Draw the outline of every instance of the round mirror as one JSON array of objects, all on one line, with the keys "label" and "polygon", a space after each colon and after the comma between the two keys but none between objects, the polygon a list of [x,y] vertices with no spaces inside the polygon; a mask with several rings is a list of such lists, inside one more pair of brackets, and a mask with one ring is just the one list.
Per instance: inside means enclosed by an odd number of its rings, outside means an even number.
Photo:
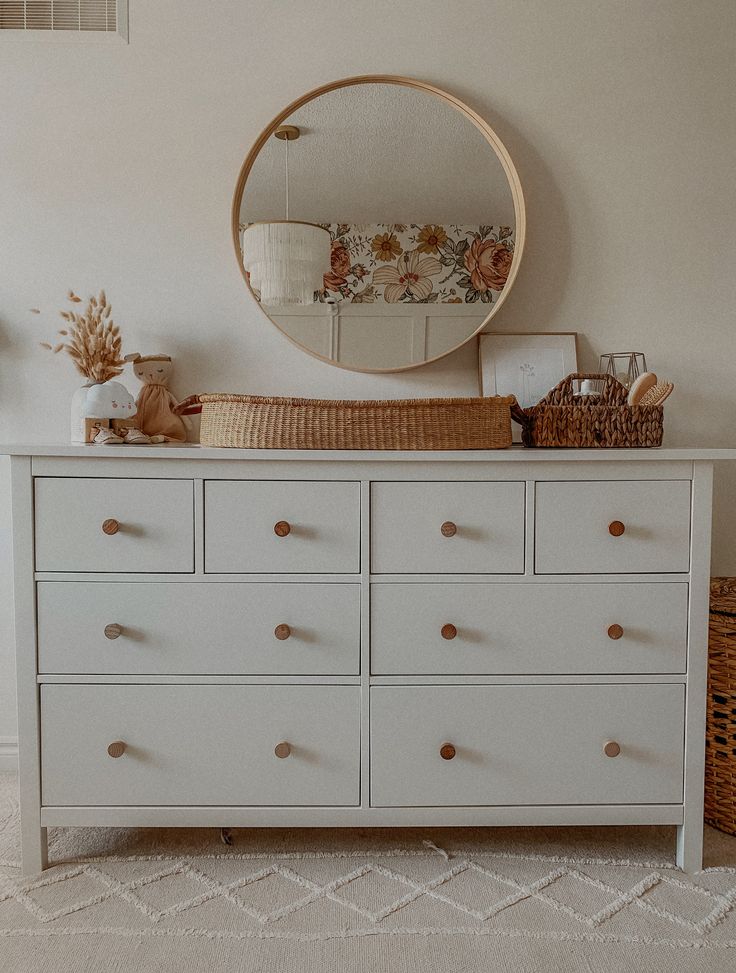
[{"label": "round mirror", "polygon": [[523,248],[525,227],[524,203],[517,173],[502,143],[484,120],[455,97],[424,82],[399,77],[369,76],[338,81],[309,93],[282,111],[260,136],[243,163],[233,203],[233,238],[241,271],[260,308],[288,338],[310,354],[349,370],[385,372],[414,368],[449,354],[482,330],[506,298],[517,273]]}]

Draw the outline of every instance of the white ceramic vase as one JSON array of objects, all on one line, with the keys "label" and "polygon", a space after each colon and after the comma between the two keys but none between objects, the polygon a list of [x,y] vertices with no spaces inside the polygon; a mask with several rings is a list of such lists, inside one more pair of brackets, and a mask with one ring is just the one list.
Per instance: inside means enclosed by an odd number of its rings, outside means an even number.
[{"label": "white ceramic vase", "polygon": [[71,422],[70,429],[70,435],[71,443],[76,444],[85,443],[85,421],[87,414],[86,407],[86,403],[88,391],[95,383],[90,381],[76,390],[72,397],[70,417]]}]

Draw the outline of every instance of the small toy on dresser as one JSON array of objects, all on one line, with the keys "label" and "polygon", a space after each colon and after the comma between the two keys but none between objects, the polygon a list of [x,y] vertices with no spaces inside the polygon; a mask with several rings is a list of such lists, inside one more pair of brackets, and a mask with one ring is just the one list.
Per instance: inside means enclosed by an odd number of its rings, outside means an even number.
[{"label": "small toy on dresser", "polygon": [[159,442],[165,441],[182,442],[187,441],[187,427],[184,420],[174,411],[179,404],[168,387],[173,369],[172,358],[166,355],[156,355],[142,356],[138,353],[124,357],[125,361],[132,363],[135,375],[143,384],[137,398],[137,422],[145,434]]}]

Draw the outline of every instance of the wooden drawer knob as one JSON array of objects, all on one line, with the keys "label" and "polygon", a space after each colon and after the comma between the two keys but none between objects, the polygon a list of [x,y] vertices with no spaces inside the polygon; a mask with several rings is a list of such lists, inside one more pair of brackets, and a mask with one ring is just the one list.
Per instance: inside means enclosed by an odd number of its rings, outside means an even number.
[{"label": "wooden drawer knob", "polygon": [[457,635],[457,629],[455,625],[449,623],[442,626],[441,631],[441,635],[443,639],[450,640],[454,639]]},{"label": "wooden drawer knob", "polygon": [[123,741],[114,741],[108,746],[107,751],[110,757],[115,758],[121,757],[126,752],[126,743]]},{"label": "wooden drawer knob", "polygon": [[450,521],[445,521],[441,526],[441,534],[445,537],[450,537],[454,536],[457,532],[457,528],[456,524]]},{"label": "wooden drawer knob", "polygon": [[606,756],[611,757],[615,757],[619,755],[621,751],[620,745],[615,741],[609,741],[605,743],[603,750]]},{"label": "wooden drawer knob", "polygon": [[113,640],[118,638],[122,633],[122,626],[116,623],[112,623],[105,626],[104,630],[104,634],[107,639]]},{"label": "wooden drawer knob", "polygon": [[285,758],[289,756],[291,752],[291,748],[288,742],[283,741],[283,742],[278,743],[274,749],[274,754],[279,758]]},{"label": "wooden drawer knob", "polygon": [[276,639],[281,641],[285,640],[289,638],[291,634],[291,630],[288,624],[283,623],[276,626],[274,630],[274,635]]},{"label": "wooden drawer knob", "polygon": [[607,633],[609,638],[613,640],[617,640],[623,637],[624,631],[621,625],[617,624],[613,624],[608,628]]},{"label": "wooden drawer knob", "polygon": [[615,537],[618,537],[624,534],[625,530],[625,526],[624,523],[618,520],[614,520],[609,524],[608,529],[610,534]]},{"label": "wooden drawer knob", "polygon": [[454,758],[456,754],[456,749],[454,745],[448,742],[442,744],[440,748],[440,756],[445,760],[450,760]]},{"label": "wooden drawer knob", "polygon": [[281,537],[285,537],[290,534],[291,529],[291,525],[286,521],[278,521],[274,526],[274,532],[277,536]]},{"label": "wooden drawer knob", "polygon": [[102,528],[103,533],[110,536],[116,534],[120,529],[120,524],[115,518],[108,518],[103,521]]}]

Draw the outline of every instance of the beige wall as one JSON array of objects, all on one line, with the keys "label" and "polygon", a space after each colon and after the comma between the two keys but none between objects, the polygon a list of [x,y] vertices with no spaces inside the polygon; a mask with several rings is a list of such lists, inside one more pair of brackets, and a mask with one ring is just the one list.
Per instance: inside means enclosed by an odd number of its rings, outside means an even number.
[{"label": "beige wall", "polygon": [[[343,75],[378,72],[423,77],[459,95],[492,121],[515,161],[527,196],[529,240],[517,287],[495,322],[501,330],[578,330],[586,367],[603,351],[634,347],[646,351],[652,368],[679,384],[667,412],[667,443],[736,444],[736,343],[734,339],[736,196],[734,188],[736,52],[736,4],[731,0],[463,0],[369,0],[361,5],[340,0],[218,0],[131,0],[131,44],[14,43],[0,37],[0,405],[0,441],[62,441],[67,435],[68,400],[78,381],[67,364],[36,347],[56,325],[54,313],[69,285],[83,293],[106,286],[130,350],[172,353],[178,365],[177,391],[222,390],[369,397],[473,392],[475,367],[470,351],[403,377],[352,375],[304,357],[263,320],[245,292],[230,245],[229,202],[240,163],[251,142],[278,109],[307,89]],[[735,470],[718,474],[714,572],[736,574]],[[3,557],[0,593],[5,596],[0,622],[0,739],[13,733],[6,561]]]}]

